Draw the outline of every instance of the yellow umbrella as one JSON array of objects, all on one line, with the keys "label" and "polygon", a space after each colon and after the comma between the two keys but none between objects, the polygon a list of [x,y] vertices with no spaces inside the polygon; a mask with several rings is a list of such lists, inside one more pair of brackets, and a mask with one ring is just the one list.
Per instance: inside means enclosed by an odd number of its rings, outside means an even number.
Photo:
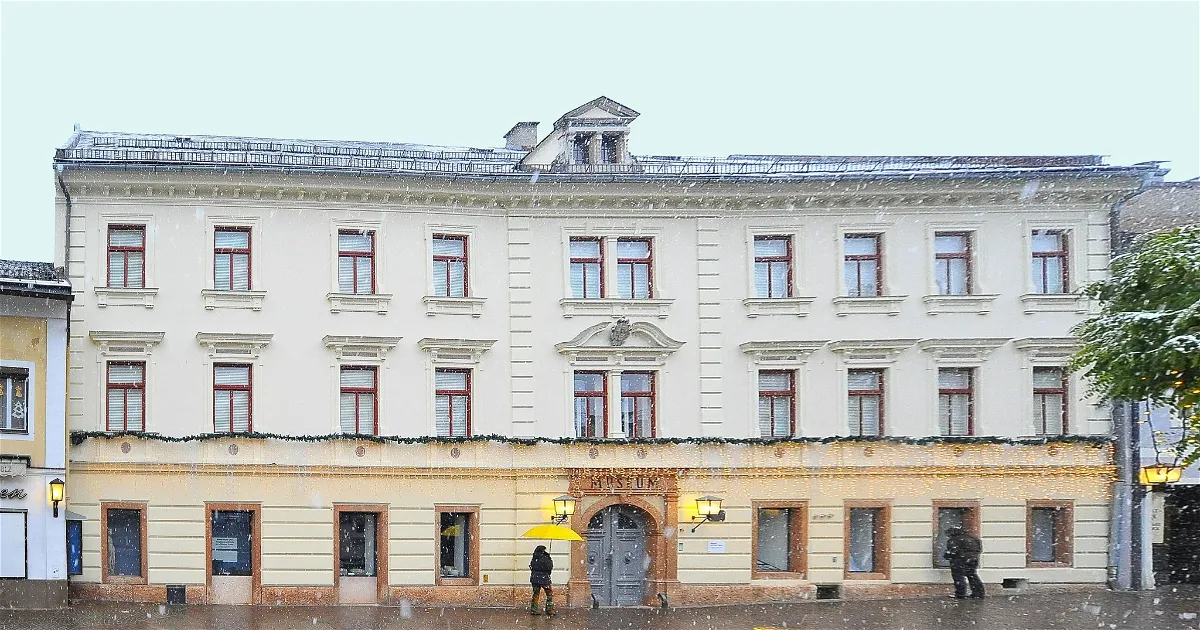
[{"label": "yellow umbrella", "polygon": [[547,524],[534,527],[522,534],[522,537],[529,538],[555,540],[559,540],[582,541],[583,539],[579,534],[570,528],[558,525]]}]

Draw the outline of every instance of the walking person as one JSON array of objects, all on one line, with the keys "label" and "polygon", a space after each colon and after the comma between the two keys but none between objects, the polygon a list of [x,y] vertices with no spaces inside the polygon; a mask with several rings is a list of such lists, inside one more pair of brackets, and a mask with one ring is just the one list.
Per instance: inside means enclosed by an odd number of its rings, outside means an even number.
[{"label": "walking person", "polygon": [[960,599],[965,598],[967,586],[969,584],[972,598],[984,598],[984,585],[978,575],[977,571],[982,550],[982,543],[980,539],[958,527],[948,529],[948,538],[943,556],[950,561],[951,573],[955,589],[954,597]]},{"label": "walking person", "polygon": [[535,549],[529,566],[530,570],[530,581],[532,589],[532,594],[530,608],[530,614],[539,615],[538,602],[539,591],[545,591],[545,614],[553,617],[556,613],[553,602],[553,595],[551,579],[553,568],[553,560],[544,545],[538,545]]}]

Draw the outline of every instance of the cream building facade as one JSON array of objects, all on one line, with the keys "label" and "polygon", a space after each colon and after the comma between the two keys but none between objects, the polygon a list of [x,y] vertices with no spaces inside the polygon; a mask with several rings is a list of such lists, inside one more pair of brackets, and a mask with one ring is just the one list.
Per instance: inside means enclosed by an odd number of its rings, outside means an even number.
[{"label": "cream building facade", "polygon": [[[556,580],[573,606],[767,601],[945,589],[950,573],[936,553],[942,530],[957,523],[979,532],[986,546],[981,573],[986,583],[1102,583],[1106,580],[1113,473],[1109,415],[1063,367],[1074,347],[1068,332],[1091,308],[1074,290],[1106,273],[1111,205],[1161,172],[1153,165],[1111,166],[1092,156],[985,158],[746,156],[710,159],[633,155],[628,137],[637,112],[603,97],[566,113],[539,143],[535,122],[516,125],[505,149],[77,132],[55,156],[59,251],[74,288],[68,409],[72,433],[70,506],[84,516],[82,574],[72,583],[80,597],[246,603],[433,603],[510,606],[527,598],[528,529],[551,519],[557,495],[575,499],[568,525],[588,540],[553,544]],[[699,520],[697,498],[722,497],[723,520]]]}]

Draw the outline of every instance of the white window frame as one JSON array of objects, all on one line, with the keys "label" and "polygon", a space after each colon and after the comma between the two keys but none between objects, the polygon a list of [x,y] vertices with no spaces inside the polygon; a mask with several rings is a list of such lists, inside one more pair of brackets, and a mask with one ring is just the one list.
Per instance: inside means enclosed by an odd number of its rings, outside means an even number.
[{"label": "white window frame", "polygon": [[[96,282],[93,288],[97,307],[104,308],[111,306],[141,306],[145,308],[153,308],[159,291],[156,281],[156,217],[152,214],[129,214],[110,212],[99,214],[97,240],[98,246],[94,260],[90,266]],[[111,288],[107,286],[108,278],[108,248],[109,226],[139,225],[144,227],[144,258],[143,262],[144,282],[143,288]]]},{"label": "white window frame", "polygon": [[794,385],[793,418],[794,430],[792,437],[804,436],[804,417],[802,402],[807,401],[808,359],[816,351],[827,344],[829,340],[811,341],[798,341],[785,341],[747,342],[740,344],[739,348],[747,355],[748,390],[751,394],[747,411],[751,420],[744,436],[750,438],[761,438],[758,424],[759,372],[791,371],[794,375]]},{"label": "white window frame", "polygon": [[89,337],[98,347],[96,354],[96,394],[93,405],[96,431],[107,431],[107,363],[112,362],[142,362],[145,366],[144,375],[143,428],[146,432],[154,416],[155,395],[154,390],[157,380],[154,376],[156,362],[153,351],[166,335],[162,332],[120,331],[93,330],[89,332]]},{"label": "white window frame", "polygon": [[[947,313],[973,313],[986,316],[999,294],[987,293],[988,283],[982,271],[983,263],[987,258],[987,247],[980,236],[984,233],[984,223],[967,221],[935,221],[925,225],[926,265],[926,285],[925,294],[922,299],[927,314],[932,315]],[[937,290],[936,277],[936,233],[953,232],[970,234],[970,247],[971,293],[966,295],[940,295]]]},{"label": "white window frame", "polygon": [[[349,312],[374,312],[382,315],[387,313],[392,295],[385,290],[389,275],[383,271],[386,269],[386,254],[383,245],[387,241],[383,222],[378,220],[367,220],[336,217],[330,219],[329,237],[330,241],[330,272],[329,276],[330,290],[326,297],[330,304],[330,313]],[[361,294],[341,293],[338,280],[339,234],[343,231],[368,231],[374,233],[374,269],[373,276],[375,293],[370,294]]]},{"label": "white window frame", "polygon": [[[37,393],[40,389],[36,382],[36,375],[37,364],[34,362],[18,360],[12,360],[0,358],[0,367],[22,369],[27,372],[26,389],[26,432],[12,432],[6,431],[0,434],[4,441],[32,441],[36,439],[37,411]],[[0,387],[3,387],[3,381],[0,379]],[[6,413],[6,410],[0,410],[0,413]]]},{"label": "white window frame", "polygon": [[[746,259],[748,263],[746,269],[746,297],[742,300],[747,317],[754,318],[761,316],[780,315],[807,316],[816,297],[809,287],[808,266],[800,264],[803,226],[794,224],[776,226],[758,225],[746,226],[745,235]],[[792,293],[790,297],[782,298],[766,298],[757,296],[755,289],[755,254],[754,241],[757,236],[785,236],[791,239],[791,281]]]},{"label": "white window frame", "polygon": [[1067,381],[1067,400],[1066,435],[1089,435],[1089,420],[1083,409],[1095,408],[1094,401],[1082,395],[1087,389],[1082,376],[1067,369],[1067,364],[1078,347],[1076,339],[1068,337],[1020,338],[1013,342],[1014,347],[1022,352],[1023,358],[1021,369],[1021,422],[1017,436],[1039,437],[1033,422],[1033,367],[1057,367],[1062,369]]},{"label": "white window frame", "polygon": [[[201,292],[206,310],[225,309],[248,309],[260,312],[267,290],[261,260],[264,252],[261,225],[261,220],[256,216],[215,215],[206,218],[206,254],[205,267],[206,286]],[[250,235],[250,267],[251,289],[247,291],[215,289],[214,265],[215,233],[220,228],[248,228]]]},{"label": "white window frame", "polygon": [[[832,299],[836,315],[841,316],[856,314],[883,314],[894,316],[899,315],[901,305],[908,296],[895,294],[894,267],[891,242],[894,224],[877,222],[860,224],[848,223],[839,224],[836,233],[835,249],[837,257],[836,262],[836,295]],[[850,234],[873,234],[879,236],[879,254],[881,258],[879,272],[883,277],[880,296],[846,296],[845,257],[845,237]]]},{"label": "white window frame", "polygon": [[[441,315],[469,315],[475,318],[481,317],[487,297],[479,296],[475,254],[478,245],[477,241],[478,227],[474,225],[433,223],[424,224],[425,246],[425,292],[422,298],[428,316]],[[467,266],[465,278],[467,295],[463,297],[455,297],[439,296],[434,294],[433,235],[441,235],[466,237],[465,250],[467,261]]]},{"label": "white window frame", "polygon": [[[589,223],[562,227],[560,238],[561,251],[562,297],[559,302],[565,319],[577,316],[634,317],[655,317],[662,319],[667,317],[674,299],[663,297],[661,278],[661,247],[663,228],[656,226],[647,226],[635,221],[631,225],[593,224]],[[651,273],[654,297],[643,299],[629,299],[614,297],[617,277],[617,262],[615,241],[620,238],[639,238],[651,240]],[[606,297],[600,298],[574,298],[570,284],[570,241],[572,237],[600,238],[604,263],[602,271]]]},{"label": "white window frame", "polygon": [[[1026,314],[1042,312],[1072,312],[1086,315],[1090,301],[1078,291],[1090,281],[1086,276],[1087,266],[1087,222],[1076,219],[1029,219],[1022,223],[1023,235],[1022,286],[1024,291],[1020,298]],[[1068,250],[1066,263],[1067,283],[1065,293],[1049,294],[1035,293],[1031,270],[1033,257],[1032,242],[1033,232],[1038,230],[1056,230],[1064,233]]]},{"label": "white window frame", "polygon": [[340,401],[341,389],[340,385],[341,367],[346,366],[367,366],[376,368],[376,421],[380,435],[385,435],[383,419],[384,402],[382,394],[384,381],[387,370],[385,363],[386,355],[400,343],[402,337],[348,336],[325,335],[322,340],[326,347],[331,351],[330,369],[330,400],[334,401],[330,422],[331,434],[341,434],[340,413]]}]

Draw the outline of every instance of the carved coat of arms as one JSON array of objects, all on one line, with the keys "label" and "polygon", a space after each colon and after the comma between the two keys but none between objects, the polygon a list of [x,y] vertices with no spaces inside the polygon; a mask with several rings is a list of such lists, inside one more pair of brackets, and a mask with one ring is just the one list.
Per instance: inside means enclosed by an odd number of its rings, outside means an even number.
[{"label": "carved coat of arms", "polygon": [[631,325],[627,318],[619,317],[613,324],[610,329],[609,341],[611,346],[621,346],[626,342],[630,335],[631,329]]}]

